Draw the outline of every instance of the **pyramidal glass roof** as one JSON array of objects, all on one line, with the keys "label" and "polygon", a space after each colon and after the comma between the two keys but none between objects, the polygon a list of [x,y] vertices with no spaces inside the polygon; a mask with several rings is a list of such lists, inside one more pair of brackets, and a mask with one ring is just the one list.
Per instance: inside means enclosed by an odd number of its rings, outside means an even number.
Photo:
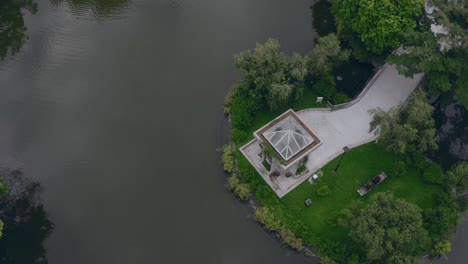
[{"label": "pyramidal glass roof", "polygon": [[314,139],[293,116],[288,116],[267,130],[263,132],[263,135],[274,148],[281,156],[284,160],[288,160],[312,143],[314,142]]}]

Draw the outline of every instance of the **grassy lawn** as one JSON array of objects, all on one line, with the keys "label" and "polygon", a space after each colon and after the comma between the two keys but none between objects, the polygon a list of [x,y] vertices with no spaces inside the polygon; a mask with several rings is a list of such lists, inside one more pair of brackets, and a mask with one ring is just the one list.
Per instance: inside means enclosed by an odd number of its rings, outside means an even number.
[{"label": "grassy lawn", "polygon": [[[317,237],[346,243],[350,239],[347,235],[347,230],[329,223],[328,221],[333,215],[349,206],[353,200],[361,200],[367,203],[372,195],[378,192],[391,192],[397,197],[402,198],[417,205],[423,209],[433,206],[433,195],[438,192],[442,192],[440,187],[423,182],[418,172],[414,169],[408,167],[405,175],[398,176],[394,175],[393,170],[395,162],[402,159],[388,151],[383,147],[374,143],[370,143],[351,150],[344,157],[337,173],[332,172],[338,162],[339,157],[328,164],[323,168],[324,175],[313,185],[306,181],[281,200],[282,204],[289,210],[291,214],[303,221]],[[382,171],[388,175],[387,179],[369,193],[363,197],[359,196],[356,191],[361,185]],[[325,184],[331,189],[331,194],[325,197],[319,197],[316,193],[317,189]],[[309,197],[312,201],[312,206],[306,207],[304,202]]]},{"label": "grassy lawn", "polygon": [[[245,130],[249,136],[249,137],[240,143],[239,146],[242,146],[249,141],[253,139],[253,132],[254,132],[290,108],[287,108],[276,111],[272,111],[260,112],[256,114],[249,129]],[[299,111],[304,109],[313,108],[327,108],[325,100],[321,103],[316,103],[317,95],[312,89],[308,88],[304,88],[304,91],[302,95],[298,100],[293,108],[294,111]]]}]

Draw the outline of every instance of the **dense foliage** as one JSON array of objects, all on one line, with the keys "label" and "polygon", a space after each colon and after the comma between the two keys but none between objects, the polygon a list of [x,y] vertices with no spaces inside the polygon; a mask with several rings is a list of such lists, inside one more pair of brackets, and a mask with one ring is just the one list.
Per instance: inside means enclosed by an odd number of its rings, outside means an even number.
[{"label": "dense foliage", "polygon": [[257,44],[253,51],[247,50],[234,55],[235,66],[242,72],[242,77],[225,98],[225,113],[232,115],[232,137],[234,142],[240,142],[248,136],[245,130],[251,126],[254,118],[258,112],[272,112],[283,111],[295,105],[302,94],[306,85],[305,79],[311,80],[312,89],[315,93],[329,99],[335,97],[340,102],[344,102],[350,98],[335,91],[336,82],[332,71],[338,65],[348,60],[349,51],[341,49],[339,40],[334,34],[332,34],[319,38],[314,49],[303,57],[296,53],[289,55],[282,53],[278,41],[271,38],[263,44]]},{"label": "dense foliage", "polygon": [[372,53],[379,54],[383,53],[386,49],[399,47],[401,40],[401,33],[416,27],[416,19],[422,15],[424,0],[397,0],[393,1],[389,0],[332,0],[334,12],[338,20],[338,30],[341,34],[350,38],[356,38],[366,49]]},{"label": "dense foliage", "polygon": [[423,227],[423,223],[421,211],[418,207],[401,199],[395,199],[392,195],[385,193],[379,193],[371,197],[371,202],[368,206],[364,207],[359,203],[353,204],[350,208],[345,211],[346,217],[343,222],[345,226],[350,227],[350,237],[362,246],[368,260],[379,263],[414,263],[416,254],[423,250],[428,242],[428,233]]},{"label": "dense foliage", "polygon": [[396,153],[403,154],[414,151],[423,153],[428,150],[432,150],[437,149],[437,143],[439,139],[436,133],[434,117],[432,117],[433,109],[431,105],[426,102],[426,94],[422,89],[417,89],[408,99],[406,103],[392,108],[387,112],[379,108],[371,110],[370,113],[373,114],[373,119],[370,125],[370,130],[380,135],[378,140]]},{"label": "dense foliage", "polygon": [[228,179],[228,186],[231,191],[238,197],[243,201],[248,201],[251,196],[251,191],[249,185],[245,183],[242,183],[239,178],[236,174],[232,174]]},{"label": "dense foliage", "polygon": [[234,169],[234,150],[232,146],[228,145],[224,145],[222,148],[222,162],[224,170],[229,173],[232,173]]},{"label": "dense foliage", "polygon": [[408,52],[398,55],[394,55],[390,56],[390,62],[396,64],[400,72],[407,76],[411,76],[417,73],[426,73],[427,86],[431,94],[441,93],[448,93],[455,94],[458,98],[458,103],[468,110],[468,64],[466,63],[468,60],[468,8],[465,1],[437,0],[431,2],[435,5],[436,9],[425,20],[421,21],[422,27],[418,30],[410,30],[404,34],[403,48]]},{"label": "dense foliage", "polygon": [[464,162],[455,166],[448,171],[445,177],[445,182],[451,199],[451,203],[453,203],[457,206],[460,211],[466,210],[468,203],[468,162]]},{"label": "dense foliage", "polygon": [[283,106],[293,99],[298,97],[301,93],[299,84],[303,81],[307,71],[304,59],[300,55],[296,53],[291,56],[288,56],[280,52],[280,46],[277,40],[270,39],[264,44],[257,44],[253,52],[249,50],[234,55],[235,66],[243,73],[243,83],[242,88],[248,88],[250,91],[249,95],[253,96],[257,103],[266,103],[271,110],[275,110]]},{"label": "dense foliage", "polygon": [[255,219],[263,225],[265,226],[265,228],[271,231],[276,232],[284,244],[298,251],[302,251],[304,247],[301,239],[296,237],[292,231],[284,226],[280,219],[267,207],[258,207],[255,211]]}]

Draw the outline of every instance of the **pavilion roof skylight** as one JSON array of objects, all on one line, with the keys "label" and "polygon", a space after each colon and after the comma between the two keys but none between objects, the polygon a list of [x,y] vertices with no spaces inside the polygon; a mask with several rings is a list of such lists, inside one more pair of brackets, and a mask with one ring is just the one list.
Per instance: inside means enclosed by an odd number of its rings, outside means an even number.
[{"label": "pavilion roof skylight", "polygon": [[284,160],[288,160],[314,142],[314,139],[302,125],[298,123],[296,119],[291,116],[288,116],[282,120],[264,132],[263,131],[263,135],[273,147],[281,156]]}]

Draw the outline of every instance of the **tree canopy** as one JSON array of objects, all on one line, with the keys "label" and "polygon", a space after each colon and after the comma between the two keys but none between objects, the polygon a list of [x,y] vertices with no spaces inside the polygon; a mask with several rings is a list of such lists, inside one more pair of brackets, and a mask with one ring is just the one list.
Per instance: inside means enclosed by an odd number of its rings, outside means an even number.
[{"label": "tree canopy", "polygon": [[[390,63],[396,64],[399,72],[407,76],[411,76],[417,73],[425,73],[428,88],[430,93],[446,92],[450,92],[454,94],[458,97],[458,103],[468,110],[468,64],[465,62],[468,61],[468,7],[461,1],[438,0],[431,2],[436,5],[437,9],[429,18],[431,25],[427,25],[418,31],[410,30],[404,34],[403,47],[408,52],[398,55],[393,55],[389,57]],[[439,33],[431,32],[431,27],[437,32]]]},{"label": "tree canopy", "polygon": [[388,48],[394,48],[399,46],[401,39],[400,34],[412,28],[416,27],[416,20],[422,13],[425,0],[333,0],[333,9],[335,14],[338,19],[338,31],[342,33],[345,32],[353,32],[364,45],[367,51],[377,54],[381,54]]},{"label": "tree canopy", "polygon": [[338,39],[335,34],[330,34],[323,37],[319,38],[313,50],[308,53],[307,58],[307,63],[310,73],[316,76],[320,76],[329,73],[331,73],[334,66],[339,63],[347,61],[349,58],[350,52],[347,50],[342,50]]},{"label": "tree canopy", "polygon": [[370,130],[379,135],[379,140],[390,149],[397,153],[403,154],[413,150],[424,152],[428,150],[434,150],[438,148],[437,144],[439,140],[435,127],[435,122],[432,116],[433,111],[433,107],[427,103],[426,98],[427,94],[419,88],[408,98],[407,103],[391,108],[387,113],[379,108],[369,111],[374,116],[370,124]]},{"label": "tree canopy", "polygon": [[371,197],[370,204],[364,207],[361,202],[354,203],[349,209],[345,210],[345,218],[342,223],[351,230],[349,234],[361,247],[365,252],[368,260],[372,262],[381,263],[411,263],[415,262],[414,256],[417,255],[428,241],[428,233],[423,227],[423,223],[420,209],[415,205],[407,202],[401,199],[395,199],[392,194],[384,193],[378,193]]},{"label": "tree canopy", "polygon": [[249,50],[234,55],[235,64],[243,74],[244,81],[246,82],[248,87],[253,88],[255,95],[260,96],[260,100],[266,101],[271,110],[275,110],[286,104],[292,98],[299,96],[301,92],[299,88],[302,83],[307,72],[305,60],[299,54],[295,53],[290,57],[279,51],[280,45],[277,40],[270,39],[264,44],[257,44],[253,52]]},{"label": "tree canopy", "polygon": [[445,177],[447,186],[449,190],[448,190],[452,200],[457,206],[461,211],[465,210],[468,204],[468,162],[464,162],[457,165],[452,168],[447,172]]}]

